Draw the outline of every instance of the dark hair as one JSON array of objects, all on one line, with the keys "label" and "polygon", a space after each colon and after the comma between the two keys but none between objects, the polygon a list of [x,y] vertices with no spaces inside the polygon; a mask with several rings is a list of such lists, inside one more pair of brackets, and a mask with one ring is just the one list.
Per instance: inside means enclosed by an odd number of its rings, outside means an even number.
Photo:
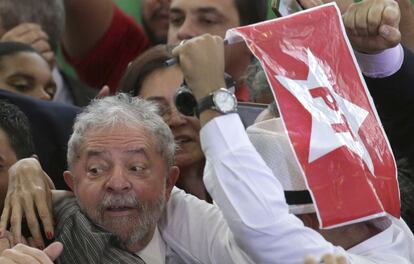
[{"label": "dark hair", "polygon": [[268,9],[267,0],[233,0],[235,1],[235,5],[239,14],[240,20],[240,25],[242,26],[252,24],[263,21],[267,19],[267,11]]},{"label": "dark hair", "polygon": [[0,0],[0,23],[2,28],[7,31],[22,23],[34,23],[39,24],[49,37],[49,41],[53,50],[57,49],[59,43],[63,35],[65,24],[65,12],[63,0],[8,0]]},{"label": "dark hair", "polygon": [[20,159],[29,157],[35,153],[35,149],[31,133],[30,126],[28,119],[22,111],[16,106],[3,100],[0,100],[0,127],[7,135],[9,139],[10,144],[16,155],[17,159]]},{"label": "dark hair", "polygon": [[0,42],[0,57],[7,55],[10,55],[21,52],[29,52],[38,53],[34,48],[27,44],[19,42]]},{"label": "dark hair", "polygon": [[130,64],[127,68],[119,84],[118,90],[125,93],[128,93],[132,96],[138,96],[140,92],[144,79],[155,70],[165,67],[165,61],[172,58],[171,50],[169,46],[165,45],[158,45],[148,50],[134,60]]},{"label": "dark hair", "polygon": [[[20,52],[30,52],[38,54],[41,56],[34,48],[27,44],[18,42],[0,42],[0,59],[5,56],[13,55]],[[0,68],[1,70],[1,65]]]}]

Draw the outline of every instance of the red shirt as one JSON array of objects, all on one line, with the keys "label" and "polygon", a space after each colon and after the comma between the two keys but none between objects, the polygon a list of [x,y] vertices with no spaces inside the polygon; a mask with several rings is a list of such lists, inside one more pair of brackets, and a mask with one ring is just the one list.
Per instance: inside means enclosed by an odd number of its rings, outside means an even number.
[{"label": "red shirt", "polygon": [[64,53],[67,60],[75,69],[80,80],[88,85],[99,89],[104,85],[108,84],[113,94],[117,90],[119,82],[128,64],[150,47],[150,42],[144,31],[132,18],[128,16],[115,5],[113,5],[114,12],[111,24],[105,34],[84,58],[76,59],[71,58],[65,51]]}]

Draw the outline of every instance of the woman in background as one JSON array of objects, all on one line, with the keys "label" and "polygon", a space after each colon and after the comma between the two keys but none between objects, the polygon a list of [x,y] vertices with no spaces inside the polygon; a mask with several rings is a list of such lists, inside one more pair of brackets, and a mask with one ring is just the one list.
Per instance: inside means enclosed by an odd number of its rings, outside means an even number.
[{"label": "woman in background", "polygon": [[45,100],[51,100],[55,94],[56,88],[55,82],[53,81],[51,67],[43,57],[35,50],[30,46],[22,43],[14,42],[0,42],[0,89],[6,90]]}]

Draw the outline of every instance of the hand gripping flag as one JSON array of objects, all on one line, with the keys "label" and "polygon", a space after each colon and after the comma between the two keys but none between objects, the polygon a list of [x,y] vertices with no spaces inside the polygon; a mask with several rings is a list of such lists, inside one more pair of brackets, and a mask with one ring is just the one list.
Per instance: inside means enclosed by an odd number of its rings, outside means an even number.
[{"label": "hand gripping flag", "polygon": [[302,12],[291,16],[234,29],[228,31],[228,37],[241,36],[263,67],[276,99],[284,124],[297,159],[301,167],[316,207],[321,227],[331,227],[370,219],[388,213],[399,218],[400,209],[398,184],[396,177],[396,168],[392,152],[372,101],[345,34],[339,11],[334,3]]}]

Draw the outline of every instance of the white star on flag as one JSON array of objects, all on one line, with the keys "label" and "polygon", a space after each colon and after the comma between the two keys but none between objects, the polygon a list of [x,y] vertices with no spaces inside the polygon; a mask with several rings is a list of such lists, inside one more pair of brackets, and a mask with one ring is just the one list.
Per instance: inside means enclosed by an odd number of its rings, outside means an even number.
[{"label": "white star on flag", "polygon": [[[348,101],[336,93],[330,83],[323,68],[320,65],[312,53],[309,49],[307,50],[309,70],[307,80],[293,80],[280,75],[275,76],[280,83],[292,93],[312,116],[312,123],[310,144],[309,157],[309,163],[313,162],[340,147],[345,146],[362,159],[365,163],[372,174],[374,175],[374,169],[372,160],[365,146],[358,133],[359,129],[369,113],[364,109]],[[323,93],[315,96],[315,92],[321,92]],[[343,130],[338,131],[341,127]]]}]

